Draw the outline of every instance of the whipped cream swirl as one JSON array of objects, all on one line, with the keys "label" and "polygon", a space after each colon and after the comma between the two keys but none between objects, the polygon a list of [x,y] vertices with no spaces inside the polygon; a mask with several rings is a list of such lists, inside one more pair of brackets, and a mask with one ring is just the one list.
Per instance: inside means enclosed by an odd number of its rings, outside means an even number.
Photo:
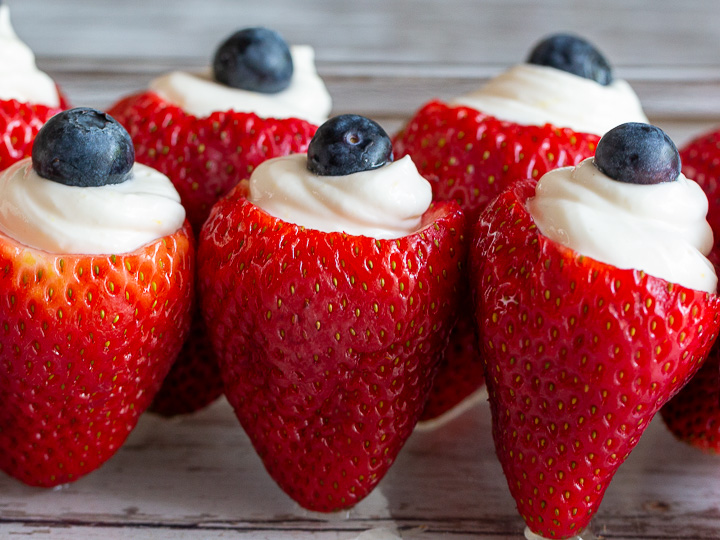
[{"label": "whipped cream swirl", "polygon": [[202,73],[173,72],[151,81],[149,88],[167,101],[181,108],[187,113],[199,117],[208,116],[214,112],[232,110],[239,112],[252,112],[263,118],[300,118],[317,125],[321,124],[327,119],[332,107],[331,98],[324,83],[315,69],[313,49],[309,46],[290,46],[294,69],[289,88],[277,93],[267,94],[230,87],[217,82],[213,78],[210,68]]},{"label": "whipped cream swirl", "polygon": [[14,99],[21,102],[45,105],[51,107],[58,107],[60,100],[56,85],[51,77],[37,68],[34,55],[30,48],[18,38],[11,24],[9,6],[0,4],[0,99],[5,100]]},{"label": "whipped cream swirl", "polygon": [[651,275],[698,290],[716,292],[717,278],[713,266],[706,257],[713,247],[713,233],[706,219],[708,200],[699,185],[681,174],[676,181],[650,185],[641,185],[619,182],[608,177],[596,168],[591,157],[574,167],[565,167],[548,172],[538,182],[535,196],[528,201],[527,207],[542,234],[584,255],[619,268],[641,270]]},{"label": "whipped cream swirl", "polygon": [[524,125],[542,126],[548,123],[558,127],[567,127],[579,132],[601,135],[620,124],[627,122],[648,122],[637,96],[626,81],[617,78],[607,87],[594,81],[552,67],[529,64],[520,64],[490,80],[487,84],[476,91],[455,99],[451,104],[468,106],[502,120]]},{"label": "whipped cream swirl", "polygon": [[146,244],[177,231],[184,224],[185,212],[177,192],[168,178],[152,168],[135,163],[132,178],[122,183],[95,187],[79,187],[69,186],[40,177],[32,168],[31,158],[26,158],[13,165],[0,174],[0,231],[23,245],[53,253],[89,254],[129,253]]},{"label": "whipped cream swirl", "polygon": [[273,216],[301,226],[326,232],[345,232],[352,235],[361,235],[381,239],[398,238],[415,232],[420,229],[422,218],[432,200],[432,191],[429,182],[422,177],[409,156],[375,169],[342,176],[318,176],[306,169],[307,156],[303,154],[295,154],[265,161],[254,170],[249,182],[249,200]]}]

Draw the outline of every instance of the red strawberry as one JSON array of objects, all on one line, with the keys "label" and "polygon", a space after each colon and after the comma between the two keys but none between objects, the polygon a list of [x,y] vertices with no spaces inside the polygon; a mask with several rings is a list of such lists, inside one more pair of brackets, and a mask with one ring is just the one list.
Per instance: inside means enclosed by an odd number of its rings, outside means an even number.
[{"label": "red strawberry", "polygon": [[470,254],[470,274],[476,300],[476,313],[491,405],[495,446],[517,507],[531,530],[547,538],[564,538],[577,534],[589,524],[615,471],[630,453],[657,410],[681,388],[702,364],[716,336],[720,322],[718,296],[689,289],[637,271],[623,270],[580,255],[540,235],[524,204],[535,193],[535,180],[526,180],[505,191],[480,217]]},{"label": "red strawberry", "polygon": [[[33,141],[39,130],[46,121],[62,109],[49,107],[43,105],[26,103],[13,100],[0,100],[0,133],[2,137],[0,141],[0,171],[5,169],[16,162],[31,155]],[[63,97],[62,106],[67,105]]]},{"label": "red strawberry", "polygon": [[24,246],[0,233],[0,443],[0,469],[30,485],[52,486],[72,481],[102,465],[120,447],[155,394],[177,354],[189,326],[194,258],[190,226],[127,254],[90,256],[82,255],[56,255]]},{"label": "red strawberry", "polygon": [[[515,181],[530,178],[538,178],[551,169],[574,164],[592,155],[600,137],[550,125],[541,126],[525,126],[503,121],[468,107],[447,105],[433,100],[421,108],[394,140],[394,148],[397,158],[407,155],[411,156],[421,174],[432,183],[434,200],[456,200],[469,217],[468,223],[474,223],[477,216],[503,189]],[[469,330],[473,324],[469,322],[453,331],[451,345],[437,379],[436,387],[423,419],[429,419],[447,411],[482,385],[483,378],[477,348],[464,346],[469,341],[474,341],[474,334]],[[462,386],[456,386],[454,381],[463,381]],[[461,319],[471,317],[469,310]]]},{"label": "red strawberry", "polygon": [[190,115],[151,92],[145,92],[124,98],[107,111],[129,131],[135,145],[137,161],[155,168],[169,177],[175,186],[187,211],[189,220],[197,235],[215,202],[243,179],[248,177],[255,167],[269,158],[305,152],[317,126],[300,119],[263,119],[252,113],[230,111],[214,113],[207,117],[197,117]]},{"label": "red strawberry", "polygon": [[[447,349],[438,369],[429,397],[420,419],[421,422],[444,422],[447,417],[442,415],[452,412],[461,412],[465,408],[457,406],[466,399],[468,404],[474,403],[474,396],[484,384],[482,359],[478,353],[476,334],[472,317],[472,302],[466,302],[459,307],[458,312],[459,316],[456,326],[451,332],[451,338]],[[468,298],[470,294],[465,295],[461,294],[461,298]]]},{"label": "red strawberry", "polygon": [[[670,430],[677,438],[705,451],[720,452],[720,351],[717,345],[712,350],[708,359],[701,369],[681,391],[661,409],[662,418]],[[709,207],[707,219],[713,229],[716,247],[709,257],[718,269],[720,260],[720,251],[717,246],[720,239],[720,142],[720,129],[702,135],[689,142],[680,151],[683,173],[700,185],[708,197]]]},{"label": "red strawberry", "polygon": [[[248,177],[254,168],[267,159],[293,153],[304,152],[316,129],[314,125],[299,119],[263,119],[251,113],[230,111],[214,113],[210,116],[201,118],[190,115],[151,92],[145,92],[122,99],[108,112],[127,128],[134,142],[137,161],[155,168],[168,176],[178,191],[195,233],[199,232],[213,204],[241,180]],[[222,381],[207,338],[201,328],[200,313],[196,312],[191,336],[172,369],[156,403],[151,409],[167,416],[192,412],[214,401],[222,392]]]},{"label": "red strawberry", "polygon": [[409,154],[417,165],[420,173],[432,183],[434,197],[438,200],[456,200],[467,213],[471,221],[503,190],[514,181],[529,178],[538,178],[548,171],[562,166],[575,165],[585,158],[593,156],[598,139],[597,135],[581,133],[547,124],[543,126],[525,126],[501,120],[468,107],[447,105],[438,101],[431,101],[420,109],[394,140],[396,158]]},{"label": "red strawberry", "polygon": [[421,412],[456,313],[461,262],[465,258],[464,217],[454,203],[439,203],[425,213],[422,231],[392,241],[311,230],[274,218],[246,200],[243,184],[216,205],[202,232],[198,263],[202,307],[225,380],[226,395],[270,475],[298,504],[316,511],[330,511],[351,507],[367,495],[385,474],[414,427]]},{"label": "red strawberry", "polygon": [[716,345],[712,350],[707,360],[686,386],[661,409],[662,418],[669,429],[678,439],[707,452],[720,453],[720,348]]},{"label": "red strawberry", "polygon": [[716,244],[720,241],[720,129],[700,136],[691,141],[680,150],[683,174],[698,183],[708,197],[709,206],[708,221],[712,228]]},{"label": "red strawberry", "polygon": [[223,387],[219,367],[212,351],[212,347],[207,337],[204,323],[198,308],[193,313],[190,333],[181,351],[151,405],[150,411],[166,417],[170,417],[181,414],[189,414],[201,409],[215,401],[222,393]]}]

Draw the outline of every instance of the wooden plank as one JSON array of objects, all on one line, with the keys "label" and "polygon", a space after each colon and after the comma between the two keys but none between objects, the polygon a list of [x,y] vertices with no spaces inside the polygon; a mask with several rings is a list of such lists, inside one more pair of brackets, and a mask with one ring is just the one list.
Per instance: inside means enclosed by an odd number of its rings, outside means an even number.
[{"label": "wooden plank", "polygon": [[[434,68],[425,66],[419,70],[406,68],[402,77],[387,74],[381,66],[361,66],[368,73],[361,76],[347,66],[319,65],[334,102],[333,114],[352,112],[372,117],[381,123],[390,134],[395,133],[426,101],[436,98],[446,100],[474,89],[488,79],[468,76],[445,77],[417,75],[418,71],[427,72]],[[74,105],[92,106],[103,109],[109,107],[121,97],[144,89],[155,76],[183,66],[174,66],[172,62],[155,60],[131,61],[96,60],[84,63],[76,58],[64,59],[41,59],[40,65],[57,80]],[[694,136],[720,125],[720,83],[703,74],[706,78],[687,84],[672,80],[650,80],[640,77],[630,81],[639,94],[651,121],[667,131],[677,144],[681,145]]]},{"label": "wooden plank", "polygon": [[66,0],[60,3],[46,0],[10,1],[16,30],[40,56],[50,55],[123,58],[138,57],[208,58],[220,39],[240,27],[264,24],[280,30],[290,42],[314,44],[322,61],[392,61],[406,63],[421,61],[466,64],[487,63],[505,65],[524,59],[530,46],[544,35],[562,30],[577,32],[596,42],[616,66],[718,65],[717,41],[720,13],[714,0],[655,0],[651,3],[619,0],[592,2],[585,0],[548,0],[540,3],[527,0],[415,0],[411,3],[374,0],[353,3],[328,0],[273,0],[271,10],[265,2],[229,0],[183,0],[150,2],[143,0]]},{"label": "wooden plank", "polygon": [[[329,516],[302,510],[279,490],[264,471],[224,400],[208,410],[182,420],[168,421],[146,414],[127,443],[106,466],[76,483],[58,490],[40,490],[26,487],[6,477],[0,478],[0,523],[8,529],[27,525],[63,535],[68,525],[79,529],[102,526],[120,531],[166,528],[178,531],[229,531],[247,533],[290,531],[299,539],[313,531],[326,531],[328,538],[350,538],[362,531],[376,526],[403,527],[404,538],[446,531],[456,534],[484,534],[507,529],[503,522],[519,523],[508,494],[495,498],[495,503],[482,509],[490,515],[473,516],[478,498],[475,489],[498,491],[502,477],[493,455],[481,450],[489,441],[467,439],[462,445],[449,447],[445,438],[458,436],[463,424],[449,424],[444,432],[417,433],[418,442],[406,447],[397,463],[399,467],[364,501],[353,510]],[[441,470],[430,464],[439,459],[463,463],[455,472],[469,479],[464,486],[449,485]],[[443,490],[444,507],[437,507],[428,496]],[[473,425],[482,420],[482,416],[466,418]],[[487,467],[495,473],[476,475]],[[474,459],[475,454],[485,456],[479,460]]]},{"label": "wooden plank", "polygon": [[[0,533],[39,532],[51,539],[94,537],[109,531],[113,538],[137,538],[136,534],[152,534],[152,538],[214,538],[230,532],[249,537],[347,539],[376,526],[399,529],[403,538],[493,538],[518,537],[523,527],[508,491],[490,439],[489,408],[485,402],[437,430],[415,432],[388,475],[368,498],[350,511],[328,515],[304,511],[281,492],[265,472],[225,401],[221,401],[207,410],[183,419],[170,421],[146,414],[124,447],[103,468],[73,484],[52,491],[26,487],[7,477],[0,477]],[[702,454],[672,438],[656,418],[608,490],[593,527],[606,538],[716,538],[720,525],[720,458]]]}]

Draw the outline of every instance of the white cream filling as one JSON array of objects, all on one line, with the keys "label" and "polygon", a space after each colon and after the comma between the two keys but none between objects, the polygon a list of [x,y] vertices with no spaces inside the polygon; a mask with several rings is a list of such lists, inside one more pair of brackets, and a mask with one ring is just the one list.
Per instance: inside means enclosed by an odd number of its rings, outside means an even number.
[{"label": "white cream filling", "polygon": [[650,185],[641,185],[619,182],[608,177],[595,166],[591,157],[574,167],[567,167],[548,172],[538,182],[535,196],[528,201],[527,207],[542,234],[584,255],[619,268],[641,270],[651,275],[698,290],[716,292],[717,278],[713,266],[706,257],[713,247],[713,233],[706,220],[708,201],[699,185],[681,174],[676,181]]},{"label": "white cream filling", "polygon": [[409,156],[375,169],[342,176],[319,176],[307,170],[307,155],[295,154],[265,161],[251,174],[249,200],[274,216],[301,226],[326,232],[345,232],[352,235],[362,235],[380,239],[397,238],[416,232],[421,226],[422,216],[427,210],[432,200],[432,190],[429,182],[422,177]]},{"label": "white cream filling", "polygon": [[172,72],[151,81],[149,88],[167,101],[183,109],[186,113],[199,117],[205,117],[217,111],[252,112],[263,118],[300,118],[317,125],[324,123],[327,119],[332,107],[331,97],[324,83],[317,73],[314,62],[314,50],[308,46],[291,46],[294,69],[293,76],[288,88],[278,93],[267,94],[229,87],[213,80],[210,68],[201,73]]},{"label": "white cream filling", "polygon": [[31,158],[26,158],[10,167],[0,174],[0,231],[24,245],[54,253],[93,254],[127,253],[178,230],[184,224],[185,212],[177,192],[168,178],[152,168],[135,163],[132,178],[122,183],[95,187],[81,187],[69,186],[40,177],[32,168]]},{"label": "white cream filling", "polygon": [[575,131],[600,135],[625,122],[648,122],[637,96],[626,81],[617,79],[607,86],[555,68],[530,64],[520,64],[492,79],[484,86],[476,91],[455,99],[451,104],[468,106],[502,120],[525,125],[541,126],[549,123],[558,127],[569,127]]},{"label": "white cream filling", "polygon": [[13,99],[22,102],[45,105],[51,107],[58,107],[60,102],[58,91],[54,81],[48,75],[37,68],[34,55],[30,48],[18,38],[11,24],[9,7],[4,4],[0,6],[0,99],[5,100]]}]

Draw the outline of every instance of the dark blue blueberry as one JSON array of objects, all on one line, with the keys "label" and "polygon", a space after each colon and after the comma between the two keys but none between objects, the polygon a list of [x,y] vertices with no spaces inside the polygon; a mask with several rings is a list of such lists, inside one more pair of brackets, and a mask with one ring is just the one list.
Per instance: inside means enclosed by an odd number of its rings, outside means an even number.
[{"label": "dark blue blueberry", "polygon": [[626,123],[612,129],[603,136],[597,146],[594,163],[599,170],[612,179],[626,183],[641,184],[655,184],[674,181],[678,178],[681,168],[681,163],[678,149],[671,139],[660,129],[655,126],[641,123]]},{"label": "dark blue blueberry", "polygon": [[131,177],[135,156],[132,140],[125,128],[109,115],[91,108],[75,108],[56,114],[41,128],[33,144],[32,155],[33,168],[41,177],[67,185],[83,187],[98,186],[121,183]]},{"label": "dark blue blueberry", "polygon": [[379,124],[363,116],[352,114],[346,114],[331,118],[319,127],[308,148],[307,168],[313,173],[323,176],[341,176],[378,168],[393,160],[391,139]]},{"label": "dark blue blueberry", "polygon": [[556,34],[546,38],[536,45],[530,54],[527,62],[531,64],[553,67],[597,82],[602,85],[609,85],[613,82],[612,68],[603,55],[589,42],[579,37],[567,34]]},{"label": "dark blue blueberry", "polygon": [[276,93],[288,88],[293,74],[293,62],[288,45],[278,33],[269,29],[260,27],[240,30],[225,40],[216,51],[213,63],[214,80],[231,87],[263,93]]}]

